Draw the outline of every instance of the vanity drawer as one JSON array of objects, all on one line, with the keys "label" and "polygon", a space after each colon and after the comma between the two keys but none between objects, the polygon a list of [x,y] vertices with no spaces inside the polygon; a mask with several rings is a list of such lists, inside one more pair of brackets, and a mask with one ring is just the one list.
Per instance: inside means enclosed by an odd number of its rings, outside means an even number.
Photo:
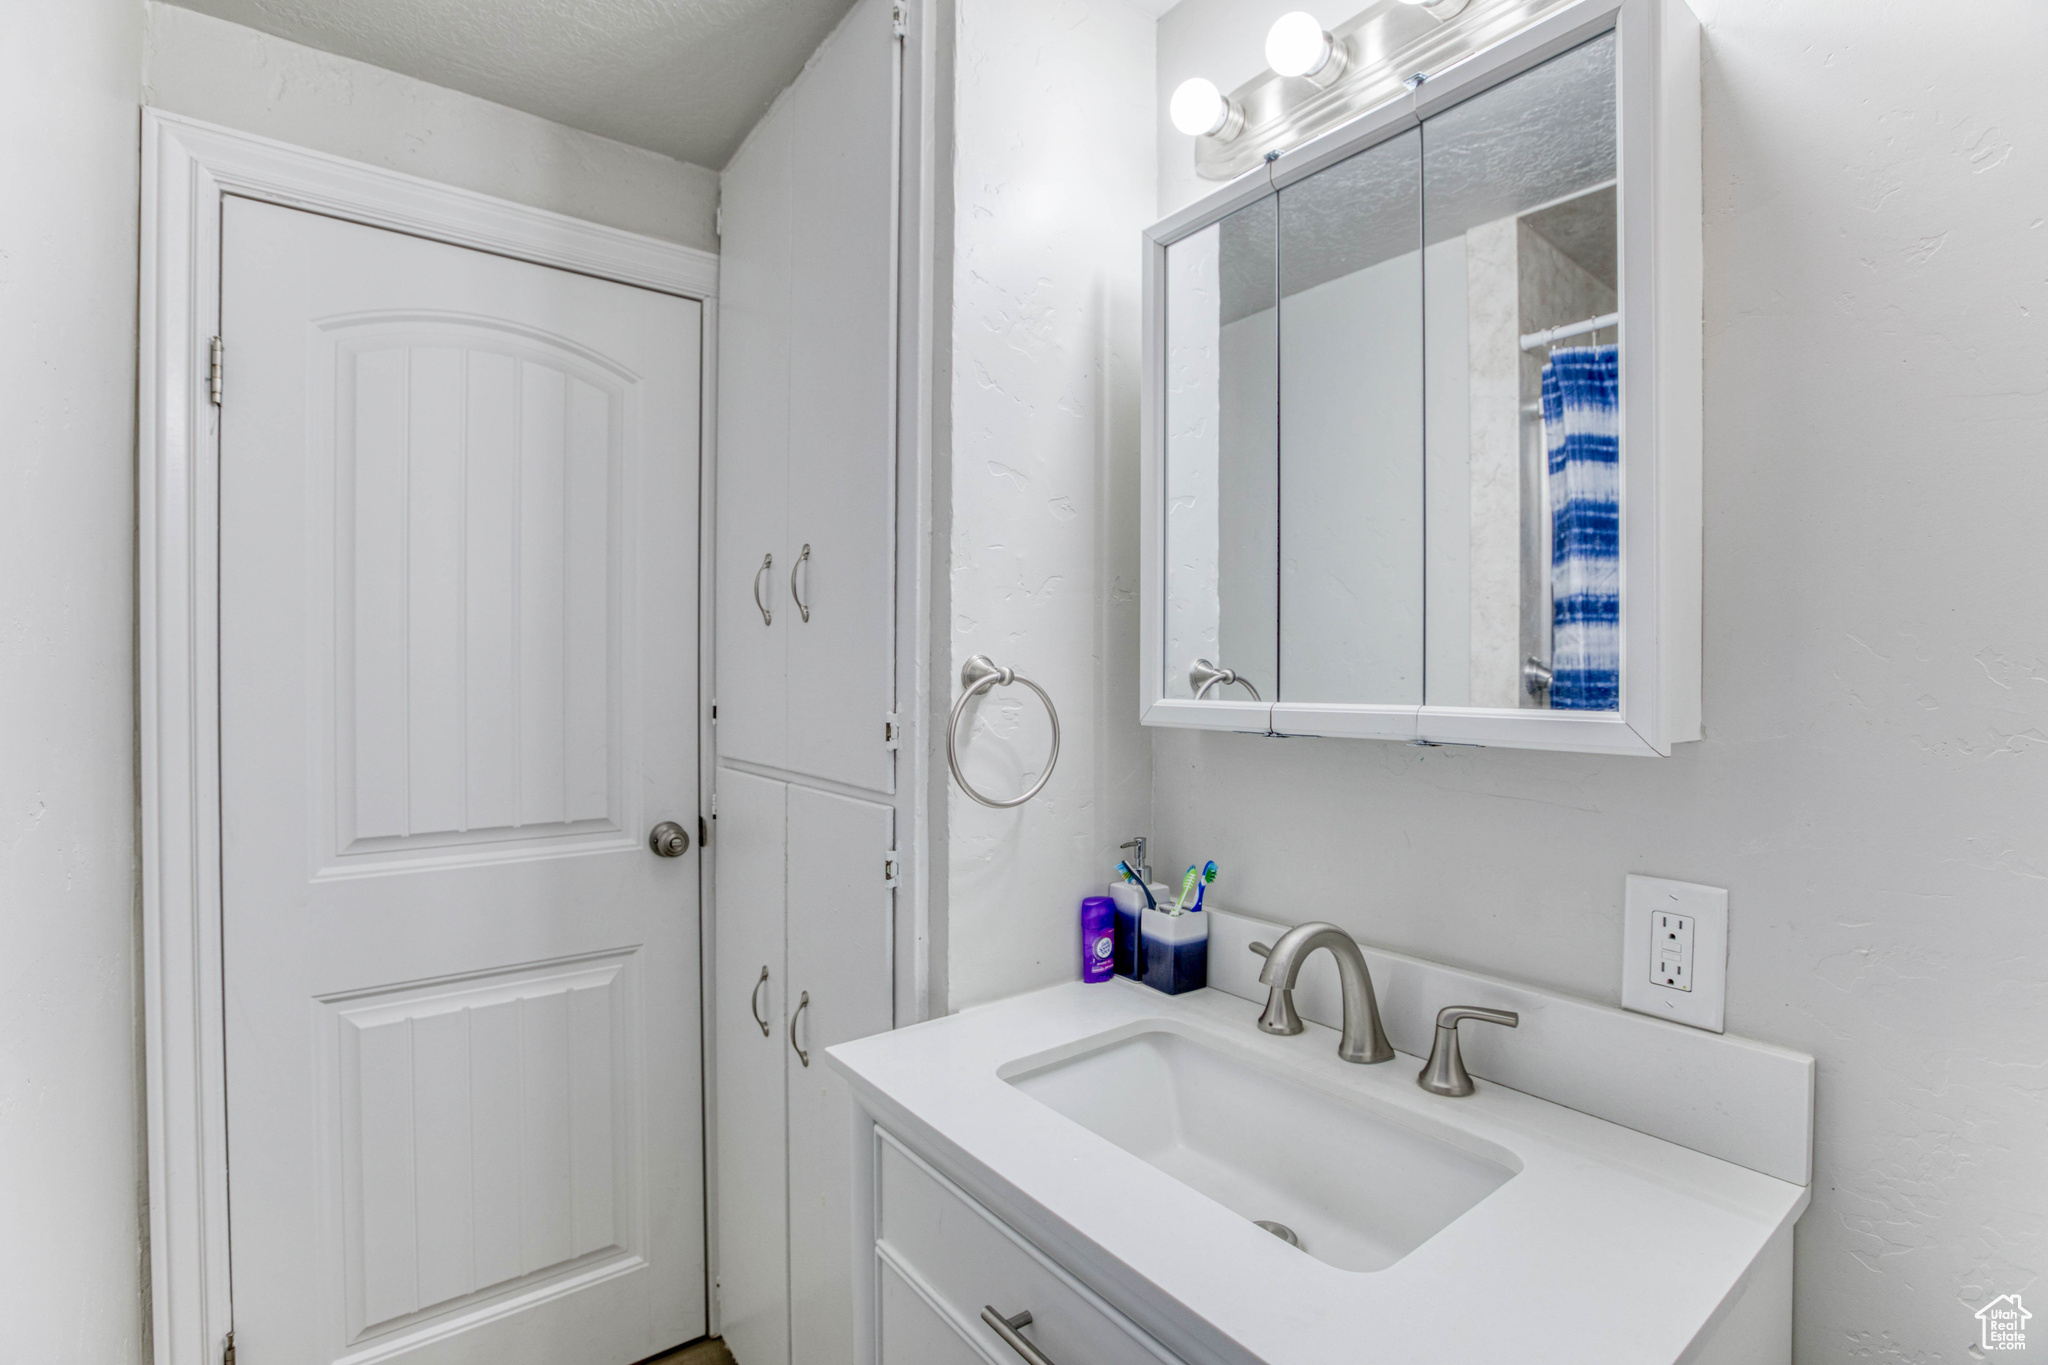
[{"label": "vanity drawer", "polygon": [[[1025,1359],[981,1320],[984,1305],[1010,1317],[1028,1310],[1033,1319],[1020,1333],[1054,1365],[1177,1365],[1176,1358],[1012,1231],[996,1217],[878,1128],[876,1225],[882,1286],[884,1360],[894,1364],[887,1347],[899,1331],[890,1321],[891,1303],[909,1295],[908,1282],[918,1281],[959,1331],[971,1337],[989,1359],[1019,1365]],[[906,1324],[899,1329],[907,1340],[916,1329]]]},{"label": "vanity drawer", "polygon": [[879,1315],[881,1326],[879,1359],[887,1365],[988,1365],[982,1355],[964,1337],[964,1328],[951,1321],[886,1257],[877,1257]]}]

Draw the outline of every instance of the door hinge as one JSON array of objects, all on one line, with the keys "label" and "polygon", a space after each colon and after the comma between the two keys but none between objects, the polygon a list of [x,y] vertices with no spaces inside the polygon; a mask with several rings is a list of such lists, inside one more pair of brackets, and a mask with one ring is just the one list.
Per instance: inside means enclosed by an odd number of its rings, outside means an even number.
[{"label": "door hinge", "polygon": [[900,1],[892,6],[892,24],[894,36],[900,39],[907,36],[908,28],[908,6]]},{"label": "door hinge", "polygon": [[231,1329],[226,1335],[222,1355],[222,1365],[236,1365],[236,1358],[235,1335]]},{"label": "door hinge", "polygon": [[886,853],[884,863],[884,885],[892,887],[898,885],[900,878],[900,867],[896,849],[892,848]]},{"label": "door hinge", "polygon": [[718,814],[718,795],[715,789],[711,794],[709,805],[710,814],[713,819],[716,819]]},{"label": "door hinge", "polygon": [[699,828],[698,840],[700,849],[708,847],[709,843],[708,828],[708,821],[701,814],[698,820]]},{"label": "door hinge", "polygon": [[223,383],[222,379],[224,346],[221,337],[216,336],[211,339],[210,350],[209,381],[209,393],[212,404],[218,407],[222,402]]},{"label": "door hinge", "polygon": [[884,723],[884,735],[885,749],[897,749],[900,741],[900,728],[898,714],[893,712],[885,714]]},{"label": "door hinge", "polygon": [[711,709],[710,714],[711,724],[715,727],[718,721],[718,705],[715,698],[711,705]]},{"label": "door hinge", "polygon": [[722,239],[723,211],[722,200],[714,209],[714,236]]}]

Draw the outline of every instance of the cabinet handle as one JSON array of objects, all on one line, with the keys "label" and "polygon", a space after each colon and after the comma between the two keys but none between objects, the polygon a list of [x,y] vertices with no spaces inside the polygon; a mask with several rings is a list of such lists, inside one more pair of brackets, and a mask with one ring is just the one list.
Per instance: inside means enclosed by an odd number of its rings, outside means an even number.
[{"label": "cabinet handle", "polygon": [[761,975],[750,997],[750,1010],[764,1037],[770,1036],[770,1022],[761,1015],[759,1007],[760,992],[769,980],[769,969],[765,964],[761,971]]},{"label": "cabinet handle", "polygon": [[1029,1365],[1054,1365],[1050,1359],[1016,1330],[1031,1324],[1034,1318],[1028,1310],[1011,1317],[1005,1317],[991,1304],[982,1309],[981,1319]]},{"label": "cabinet handle", "polygon": [[811,555],[811,546],[805,543],[796,562],[792,567],[790,578],[790,591],[799,608],[802,621],[808,623],[810,616],[809,607],[799,594],[797,583],[799,571],[803,569]]},{"label": "cabinet handle", "polygon": [[772,569],[772,553],[764,555],[762,564],[755,574],[753,584],[753,594],[754,600],[763,620],[764,626],[772,625],[772,612],[768,605],[761,598],[761,579]]},{"label": "cabinet handle", "polygon": [[807,1051],[797,1043],[798,1029],[798,1022],[808,1008],[808,991],[801,992],[799,1005],[795,1013],[791,1016],[790,1029],[790,1039],[792,1047],[803,1066],[807,1068],[809,1064],[809,1056]]}]

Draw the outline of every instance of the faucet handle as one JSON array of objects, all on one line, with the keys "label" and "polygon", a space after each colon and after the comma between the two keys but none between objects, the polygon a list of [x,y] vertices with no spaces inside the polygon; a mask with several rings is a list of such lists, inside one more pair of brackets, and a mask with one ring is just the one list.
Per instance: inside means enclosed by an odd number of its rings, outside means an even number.
[{"label": "faucet handle", "polygon": [[1518,1027],[1519,1017],[1515,1012],[1472,1006],[1449,1006],[1438,1011],[1432,1050],[1424,1068],[1417,1074],[1417,1085],[1432,1093],[1452,1097],[1470,1096],[1476,1087],[1462,1060],[1457,1025],[1468,1019],[1514,1027]]},{"label": "faucet handle", "polygon": [[1272,951],[1271,945],[1254,941],[1249,946],[1249,950],[1261,958],[1269,958]]}]

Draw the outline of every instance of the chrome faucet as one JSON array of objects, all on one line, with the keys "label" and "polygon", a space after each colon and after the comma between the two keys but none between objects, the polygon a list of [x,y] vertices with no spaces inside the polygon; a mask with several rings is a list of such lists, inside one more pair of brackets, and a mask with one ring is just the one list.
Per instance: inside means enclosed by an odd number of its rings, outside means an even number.
[{"label": "chrome faucet", "polygon": [[1288,930],[1272,947],[1255,943],[1251,949],[1267,958],[1259,980],[1270,987],[1268,1002],[1257,1026],[1263,1031],[1278,1035],[1296,1035],[1305,1030],[1291,998],[1302,962],[1314,949],[1328,948],[1336,960],[1340,977],[1343,1014],[1338,1054],[1344,1061],[1366,1064],[1389,1061],[1395,1054],[1383,1030],[1368,966],[1355,940],[1333,924],[1314,921]]}]

